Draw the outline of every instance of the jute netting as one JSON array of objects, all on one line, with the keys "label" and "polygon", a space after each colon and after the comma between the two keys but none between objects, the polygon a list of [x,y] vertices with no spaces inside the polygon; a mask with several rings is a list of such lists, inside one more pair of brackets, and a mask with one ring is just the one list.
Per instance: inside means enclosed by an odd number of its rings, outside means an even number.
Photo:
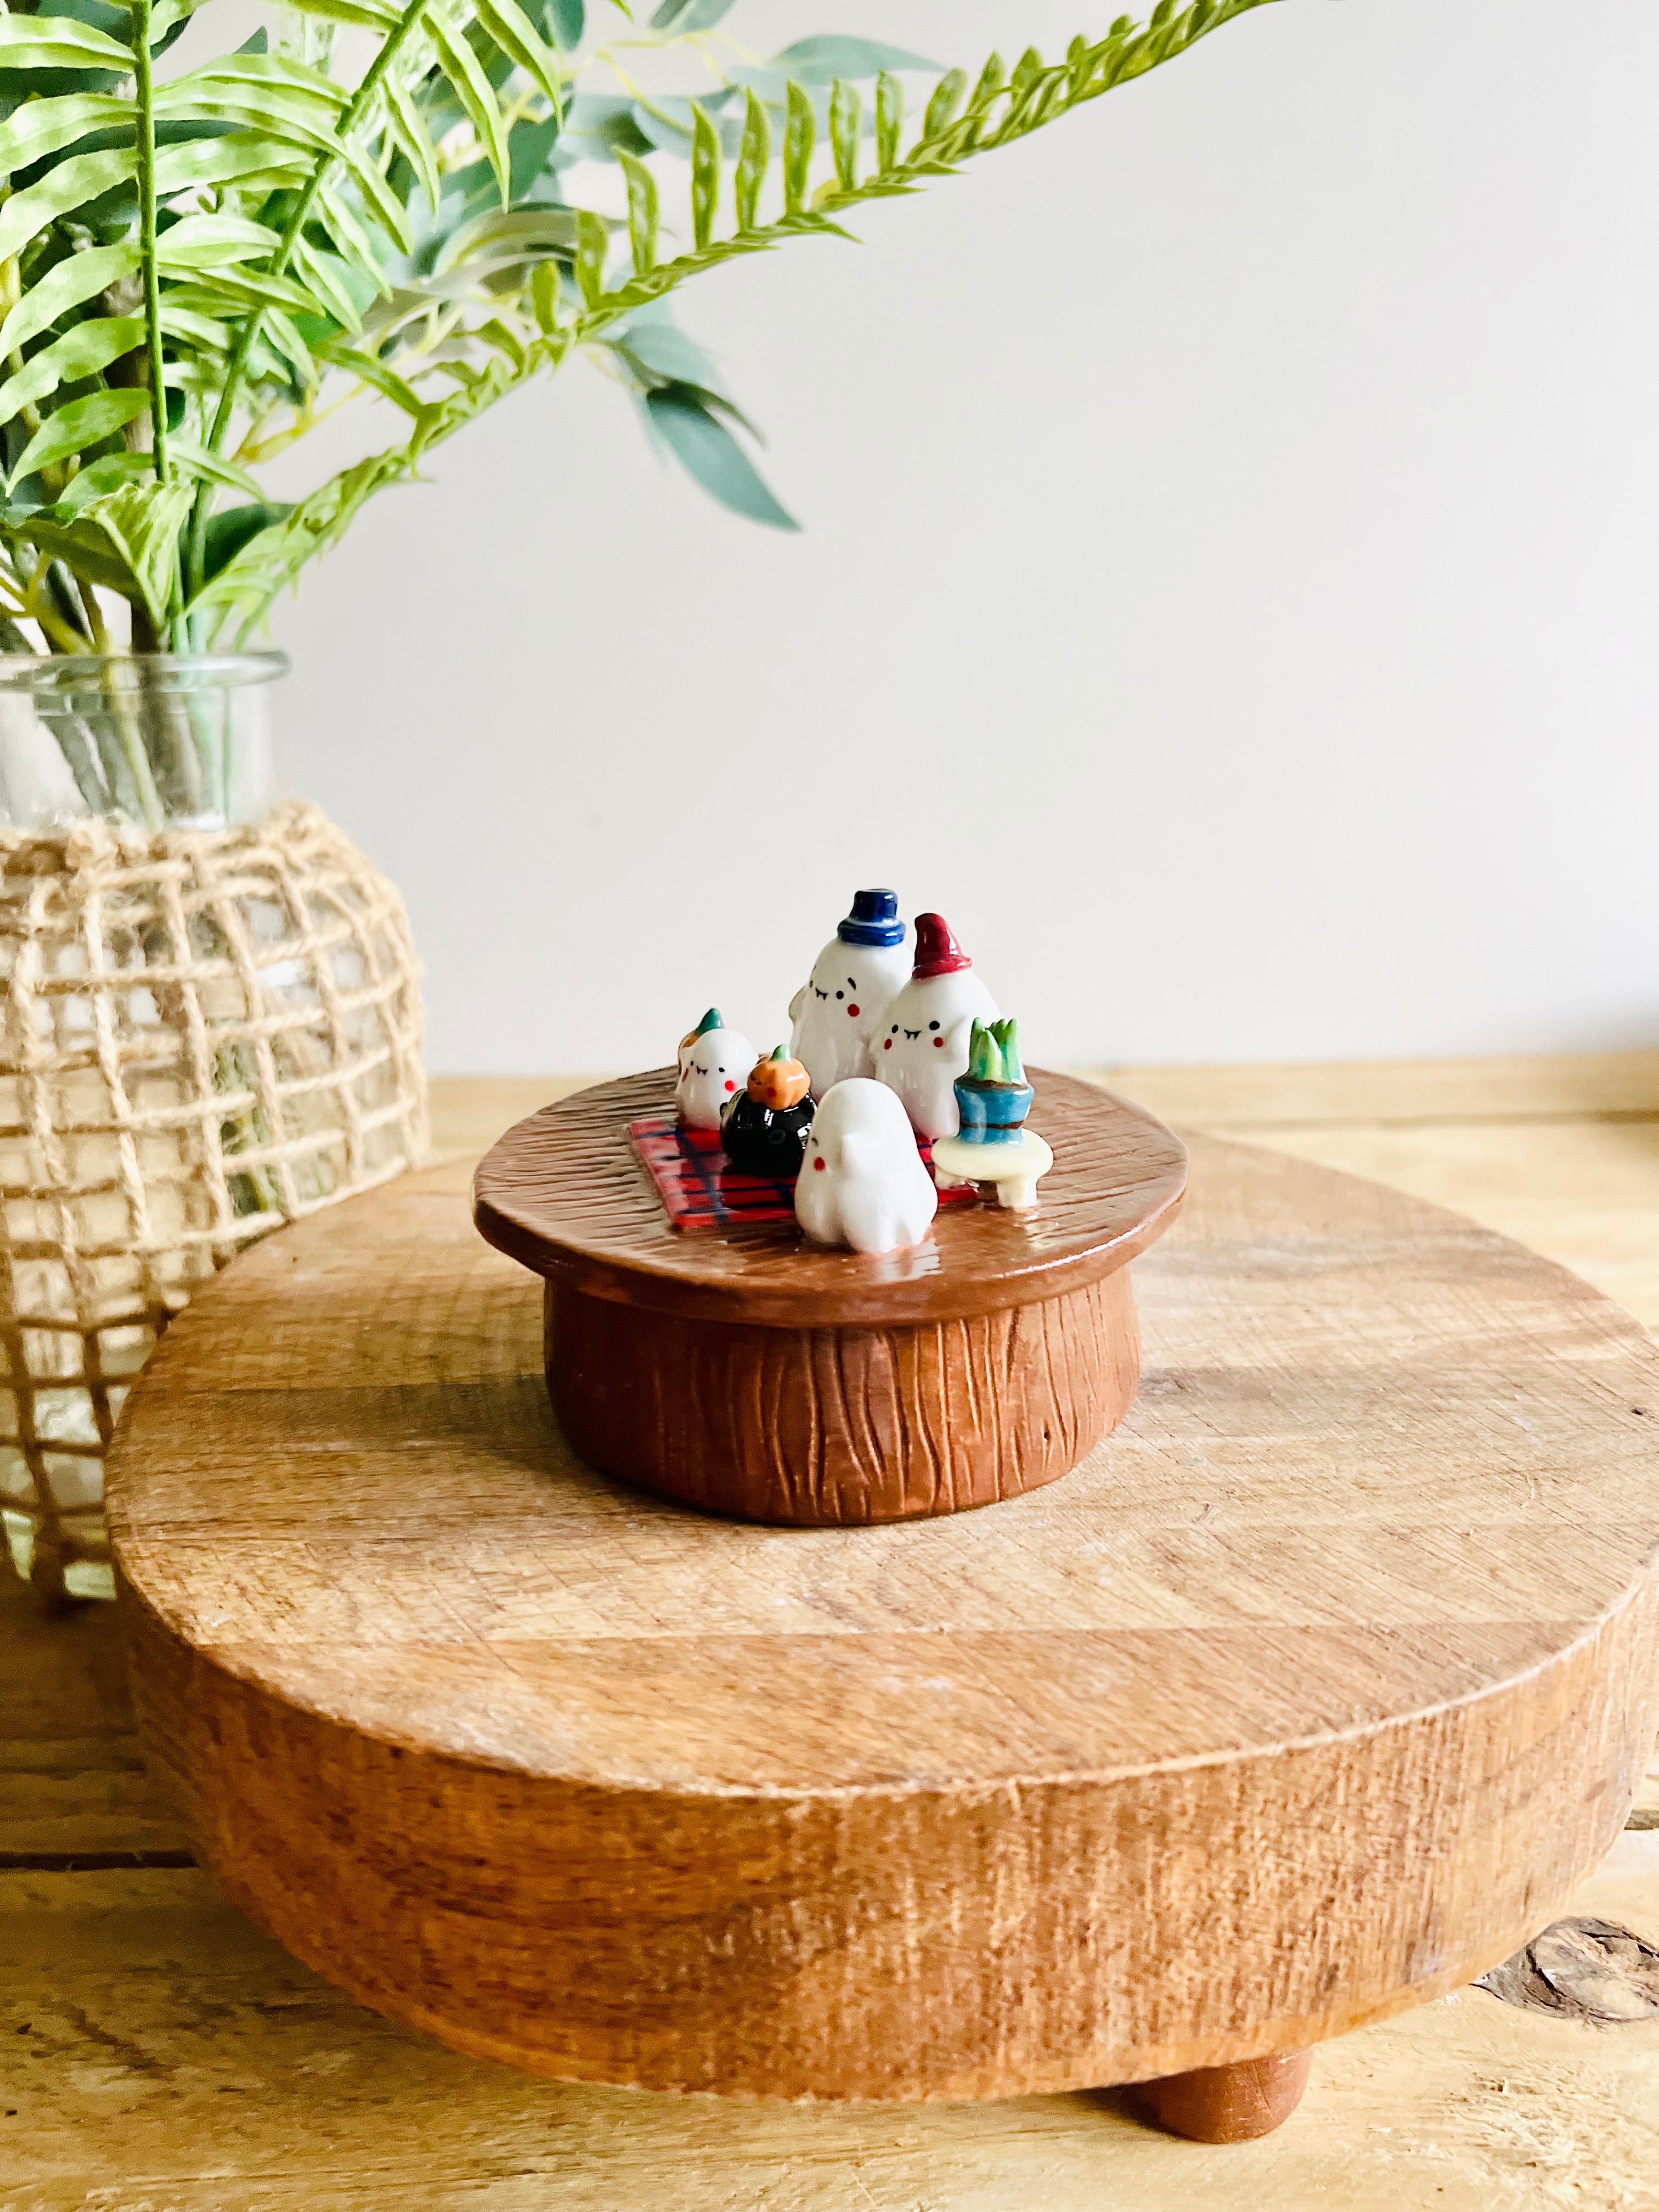
[{"label": "jute netting", "polygon": [[0,1509],[15,1560],[44,1585],[93,1590],[108,1579],[101,1511],[103,1460],[125,1394],[167,1321],[216,1268],[270,1229],[394,1176],[422,1158],[428,1140],[417,964],[399,894],[317,809],[295,804],[254,828],[149,834],[94,823],[47,835],[0,830]]}]

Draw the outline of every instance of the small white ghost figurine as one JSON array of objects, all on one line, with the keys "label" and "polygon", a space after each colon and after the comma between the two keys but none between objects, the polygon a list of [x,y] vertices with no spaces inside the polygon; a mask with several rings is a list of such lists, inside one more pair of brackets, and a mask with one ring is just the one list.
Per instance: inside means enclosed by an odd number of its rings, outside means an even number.
[{"label": "small white ghost figurine", "polygon": [[795,1196],[796,1218],[809,1238],[822,1244],[847,1244],[860,1253],[876,1255],[905,1249],[927,1237],[937,1210],[937,1191],[919,1156],[912,1129],[894,1092],[869,1079],[850,1079],[833,1087],[821,1101],[809,1131]]},{"label": "small white ghost figurine", "polygon": [[872,1076],[873,1042],[884,1031],[888,1007],[907,978],[910,963],[895,894],[887,890],[863,890],[854,894],[852,908],[816,962],[810,978],[791,1001],[792,1055],[807,1067],[813,1097],[820,1099],[834,1085],[850,1078]]},{"label": "small white ghost figurine", "polygon": [[726,1027],[718,1009],[710,1007],[699,1024],[682,1040],[678,1048],[675,1100],[679,1121],[687,1127],[712,1131],[720,1129],[722,1108],[738,1093],[760,1055],[742,1035]]},{"label": "small white ghost figurine", "polygon": [[898,1095],[916,1132],[929,1140],[957,1133],[960,1116],[953,1085],[969,1070],[972,1024],[976,1019],[988,1024],[998,1018],[998,1008],[940,915],[927,913],[916,918],[915,963],[911,977],[887,1009],[885,1030],[874,1052],[875,1074]]}]

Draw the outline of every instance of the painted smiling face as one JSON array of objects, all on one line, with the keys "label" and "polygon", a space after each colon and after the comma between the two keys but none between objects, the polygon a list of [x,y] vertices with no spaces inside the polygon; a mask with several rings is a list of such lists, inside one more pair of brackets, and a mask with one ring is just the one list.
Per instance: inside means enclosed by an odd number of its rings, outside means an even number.
[{"label": "painted smiling face", "polygon": [[797,1219],[808,1237],[819,1243],[848,1245],[858,1252],[875,1255],[908,1249],[926,1238],[938,1208],[937,1191],[918,1154],[913,1133],[897,1097],[888,1088],[868,1079],[851,1079],[834,1087],[822,1102],[808,1134],[794,1198]]},{"label": "painted smiling face", "polygon": [[838,935],[820,952],[808,982],[791,1002],[792,1055],[807,1066],[814,1095],[821,1097],[838,1082],[873,1073],[872,1052],[883,1029],[887,1010],[909,971],[910,959],[900,924],[898,939],[890,945],[851,943]]},{"label": "painted smiling face", "polygon": [[988,1023],[999,1018],[995,1003],[939,916],[918,916],[916,969],[888,1009],[884,1032],[877,1041],[874,1058],[877,1077],[897,1094],[915,1131],[929,1139],[957,1133],[960,1115],[954,1089],[956,1079],[968,1073],[973,1021]]},{"label": "painted smiling face", "polygon": [[710,1008],[699,1025],[682,1040],[678,1050],[675,1102],[679,1121],[687,1127],[712,1131],[719,1130],[722,1108],[740,1091],[759,1054],[743,1036],[726,1027],[717,1008]]}]

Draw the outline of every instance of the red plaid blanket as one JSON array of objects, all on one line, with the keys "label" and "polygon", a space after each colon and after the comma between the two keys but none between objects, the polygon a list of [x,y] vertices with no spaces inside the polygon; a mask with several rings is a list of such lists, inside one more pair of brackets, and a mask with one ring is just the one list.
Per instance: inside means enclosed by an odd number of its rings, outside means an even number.
[{"label": "red plaid blanket", "polygon": [[[689,1230],[724,1224],[794,1221],[793,1184],[788,1181],[757,1176],[739,1171],[726,1159],[718,1132],[684,1128],[674,1118],[644,1119],[628,1124],[630,1140],[653,1182],[666,1212],[676,1229]],[[965,1184],[939,1193],[940,1206],[975,1200],[974,1187]],[[918,1139],[918,1153],[931,1170],[931,1145]]]}]

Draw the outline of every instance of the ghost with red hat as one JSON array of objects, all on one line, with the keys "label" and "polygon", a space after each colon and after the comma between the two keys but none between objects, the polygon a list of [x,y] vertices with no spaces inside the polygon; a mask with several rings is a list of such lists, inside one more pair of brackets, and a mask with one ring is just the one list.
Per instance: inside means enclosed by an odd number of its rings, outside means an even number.
[{"label": "ghost with red hat", "polygon": [[972,1024],[999,1019],[999,1008],[941,915],[929,912],[915,918],[915,957],[910,978],[886,1011],[884,1033],[878,1039],[873,1056],[877,1077],[896,1092],[916,1133],[929,1139],[957,1134],[960,1119],[954,1085],[969,1070]]}]

